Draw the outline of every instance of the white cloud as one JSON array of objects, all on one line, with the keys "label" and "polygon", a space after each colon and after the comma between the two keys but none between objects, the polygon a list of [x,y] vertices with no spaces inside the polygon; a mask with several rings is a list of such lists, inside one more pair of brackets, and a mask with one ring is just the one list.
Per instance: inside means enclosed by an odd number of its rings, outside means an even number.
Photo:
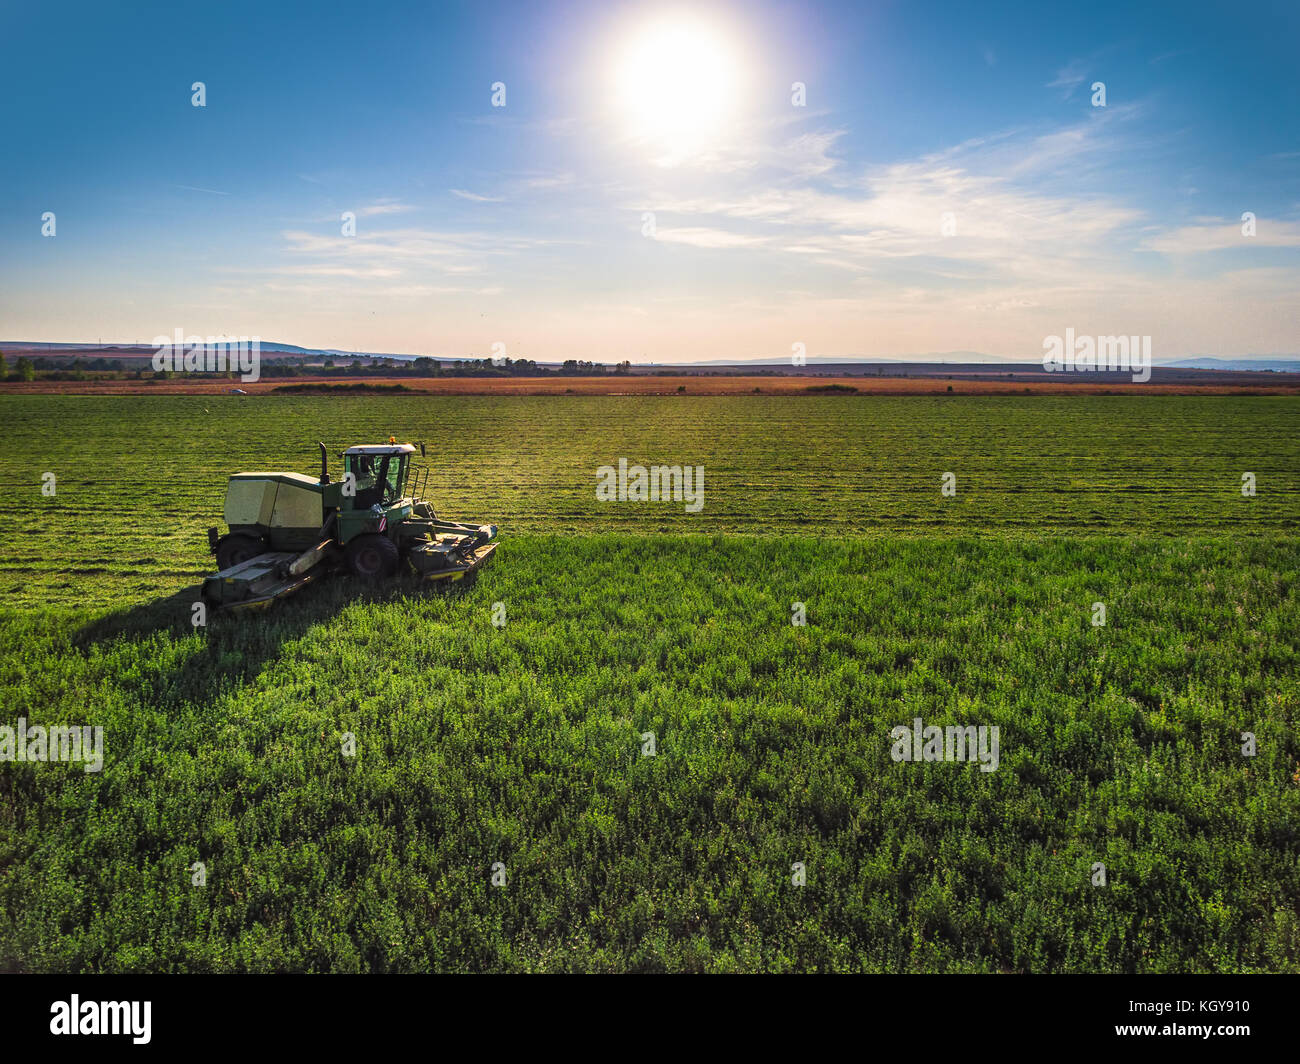
[{"label": "white cloud", "polygon": [[[855,270],[898,258],[924,259],[933,272],[944,264],[964,262],[1013,277],[1058,276],[1082,260],[1107,258],[1118,243],[1133,246],[1125,234],[1142,221],[1142,211],[1095,195],[1092,191],[1039,191],[1041,172],[1062,167],[1073,156],[1094,151],[1096,134],[1086,129],[1075,136],[1064,130],[1021,141],[1014,150],[1001,137],[971,142],[954,151],[871,169],[853,181],[842,180],[828,190],[803,181],[782,187],[755,182],[729,196],[674,198],[646,201],[645,208],[699,223],[681,227],[693,236],[681,241],[709,247],[752,247],[769,244],[771,252],[817,258],[826,265]],[[945,236],[945,220],[955,223],[955,234]],[[717,222],[730,222],[723,238]],[[985,165],[996,155],[996,167]]]},{"label": "white cloud", "polygon": [[1200,220],[1195,224],[1147,237],[1140,243],[1143,249],[1174,255],[1187,255],[1232,248],[1239,249],[1261,246],[1272,247],[1300,247],[1300,222],[1257,218],[1255,236],[1243,236],[1241,220]]},{"label": "white cloud", "polygon": [[1046,87],[1064,89],[1064,98],[1069,99],[1078,88],[1087,79],[1090,62],[1082,59],[1075,59],[1058,70],[1053,80],[1047,83]]},{"label": "white cloud", "polygon": [[520,182],[523,188],[534,190],[543,190],[566,186],[574,183],[575,175],[570,172],[548,174],[540,174],[527,177]]},{"label": "white cloud", "polygon": [[408,211],[412,209],[410,206],[393,200],[385,199],[362,207],[356,212],[359,217],[366,217],[386,215]]},{"label": "white cloud", "polygon": [[655,234],[655,239],[663,242],[683,244],[699,248],[731,248],[752,247],[766,242],[764,238],[749,236],[721,230],[701,227],[683,227],[685,228],[658,229]]},{"label": "white cloud", "polygon": [[201,187],[185,185],[184,184],[172,186],[181,190],[201,192],[213,195],[224,196],[231,196],[229,192]]}]

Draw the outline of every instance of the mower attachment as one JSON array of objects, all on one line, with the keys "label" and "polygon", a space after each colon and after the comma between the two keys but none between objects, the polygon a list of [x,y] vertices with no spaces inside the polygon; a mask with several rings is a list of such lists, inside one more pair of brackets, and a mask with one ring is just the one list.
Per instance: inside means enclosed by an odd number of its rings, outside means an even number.
[{"label": "mower attachment", "polygon": [[410,561],[418,573],[425,579],[431,581],[452,581],[459,580],[481,568],[495,551],[497,543],[487,543],[477,546],[460,547],[440,541],[416,544],[409,552]]},{"label": "mower attachment", "polygon": [[298,590],[314,580],[326,570],[332,553],[332,546],[327,542],[300,554],[289,552],[267,552],[233,566],[205,579],[201,593],[205,602],[215,607],[229,610],[265,607],[274,601]]}]

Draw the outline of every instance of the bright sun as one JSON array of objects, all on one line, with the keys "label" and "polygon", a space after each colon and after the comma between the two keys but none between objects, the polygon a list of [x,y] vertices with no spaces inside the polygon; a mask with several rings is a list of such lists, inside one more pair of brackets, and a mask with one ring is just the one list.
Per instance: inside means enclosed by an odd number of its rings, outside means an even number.
[{"label": "bright sun", "polygon": [[632,136],[678,153],[699,150],[721,131],[738,106],[742,71],[735,51],[724,34],[714,25],[687,14],[649,23],[636,30],[616,60],[614,72],[618,109]]}]

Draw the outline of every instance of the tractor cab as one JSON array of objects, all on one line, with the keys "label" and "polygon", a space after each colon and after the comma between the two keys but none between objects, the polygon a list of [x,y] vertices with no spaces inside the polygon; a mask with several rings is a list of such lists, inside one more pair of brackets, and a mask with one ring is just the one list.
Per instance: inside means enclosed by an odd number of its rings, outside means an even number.
[{"label": "tractor cab", "polygon": [[[369,510],[376,506],[386,509],[402,499],[412,454],[416,451],[412,444],[354,445],[344,452],[344,485],[342,508],[346,510]],[[349,492],[349,483],[355,491]]]}]

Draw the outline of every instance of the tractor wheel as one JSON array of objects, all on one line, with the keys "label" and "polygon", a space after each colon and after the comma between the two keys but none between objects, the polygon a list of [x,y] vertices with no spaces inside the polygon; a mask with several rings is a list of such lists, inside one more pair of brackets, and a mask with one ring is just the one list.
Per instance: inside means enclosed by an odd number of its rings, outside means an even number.
[{"label": "tractor wheel", "polygon": [[266,551],[266,546],[263,540],[250,534],[234,533],[222,537],[218,542],[216,556],[219,570],[224,570],[248,560]]},{"label": "tractor wheel", "polygon": [[372,581],[392,576],[397,570],[399,555],[397,546],[387,537],[377,534],[366,534],[355,537],[348,545],[346,551],[348,566],[355,575],[364,580]]}]

